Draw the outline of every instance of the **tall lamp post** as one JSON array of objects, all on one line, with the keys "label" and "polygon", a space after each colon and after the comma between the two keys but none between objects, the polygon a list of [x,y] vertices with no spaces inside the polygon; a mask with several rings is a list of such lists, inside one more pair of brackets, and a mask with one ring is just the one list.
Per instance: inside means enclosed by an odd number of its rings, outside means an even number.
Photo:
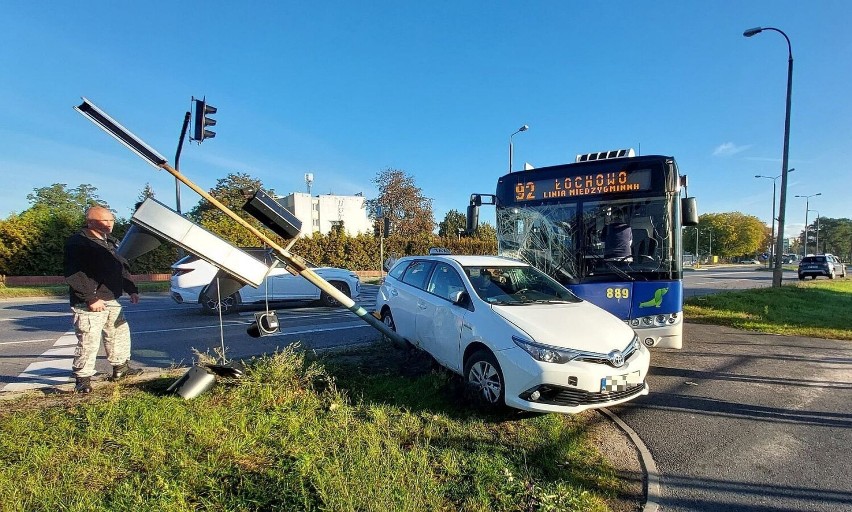
[{"label": "tall lamp post", "polygon": [[529,126],[525,124],[516,131],[510,135],[509,152],[509,173],[513,172],[513,136],[518,133],[529,130]]},{"label": "tall lamp post", "polygon": [[807,254],[808,236],[808,220],[809,202],[809,198],[812,197],[821,195],[821,193],[817,193],[809,195],[795,195],[796,198],[806,198],[806,205],[805,224],[803,246],[803,259]]},{"label": "tall lamp post", "polygon": [[[771,27],[756,27],[743,32],[744,37],[751,37],[765,30],[779,32],[785,39],[788,46],[788,69],[786,99],[786,110],[781,175],[781,185],[778,222],[778,236],[775,253],[779,255],[783,252],[783,246],[786,206],[788,162],[790,122],[793,59],[790,41],[787,35],[779,29]],[[775,259],[773,270],[773,287],[780,287],[782,282],[782,272],[781,257]]]},{"label": "tall lamp post", "polygon": [[[775,215],[776,193],[776,187],[777,179],[782,176],[780,175],[773,177],[761,175],[755,175],[755,178],[764,178],[773,180],[773,195],[771,225],[770,253],[770,257],[768,261],[768,267],[772,266],[774,260],[775,242],[775,224],[776,220]],[[795,168],[787,170],[788,173],[795,171]],[[783,248],[783,241],[782,246]]]},{"label": "tall lamp post", "polygon": [[820,214],[818,210],[809,210],[809,212],[813,212],[817,213],[816,228],[816,235],[815,239],[816,249],[816,253],[819,254],[821,252],[819,246],[819,242],[820,220]]}]

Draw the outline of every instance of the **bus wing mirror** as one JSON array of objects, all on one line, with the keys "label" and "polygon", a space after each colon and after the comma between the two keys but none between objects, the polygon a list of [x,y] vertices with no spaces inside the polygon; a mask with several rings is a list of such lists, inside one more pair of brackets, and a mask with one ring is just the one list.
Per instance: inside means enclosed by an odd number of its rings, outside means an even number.
[{"label": "bus wing mirror", "polygon": [[466,234],[471,235],[475,233],[478,228],[479,218],[479,206],[471,204],[467,207],[466,228]]},{"label": "bus wing mirror", "polygon": [[681,209],[682,217],[681,224],[684,226],[695,226],[699,224],[697,209],[697,203],[695,197],[689,198],[681,198]]}]

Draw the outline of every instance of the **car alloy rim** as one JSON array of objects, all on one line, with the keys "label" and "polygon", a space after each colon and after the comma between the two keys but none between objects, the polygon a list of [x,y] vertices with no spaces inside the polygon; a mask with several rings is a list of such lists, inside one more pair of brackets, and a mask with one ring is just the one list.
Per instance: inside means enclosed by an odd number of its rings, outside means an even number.
[{"label": "car alloy rim", "polygon": [[471,368],[469,375],[469,382],[475,386],[481,393],[484,399],[489,403],[496,403],[499,399],[501,391],[501,384],[499,374],[492,365],[485,361],[477,361]]},{"label": "car alloy rim", "polygon": [[390,329],[395,331],[395,326],[394,326],[392,317],[389,314],[383,317],[383,321],[384,325]]},{"label": "car alloy rim", "polygon": [[214,299],[207,299],[206,304],[211,311],[216,311],[221,306],[223,312],[229,311],[233,306],[234,299],[232,295],[219,302]]}]

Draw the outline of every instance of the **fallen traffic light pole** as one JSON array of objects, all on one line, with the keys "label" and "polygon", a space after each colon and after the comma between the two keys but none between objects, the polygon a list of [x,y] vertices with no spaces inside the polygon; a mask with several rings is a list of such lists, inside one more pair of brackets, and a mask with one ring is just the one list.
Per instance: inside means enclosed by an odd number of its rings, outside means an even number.
[{"label": "fallen traffic light pole", "polygon": [[85,98],[82,98],[84,103],[74,108],[79,112],[153,166],[165,170],[197,193],[254,235],[275,252],[276,256],[285,263],[298,274],[332,297],[357,316],[378,330],[397,344],[404,344],[405,340],[399,335],[341,291],[326,281],[310,269],[303,258],[290,252],[276,243],[267,236],[184,176],[177,170],[170,166],[165,158]]}]

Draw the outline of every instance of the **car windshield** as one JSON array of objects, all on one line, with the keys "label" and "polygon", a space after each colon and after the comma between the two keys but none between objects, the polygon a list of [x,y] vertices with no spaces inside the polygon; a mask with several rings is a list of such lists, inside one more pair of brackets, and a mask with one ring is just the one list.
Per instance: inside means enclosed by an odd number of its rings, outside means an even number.
[{"label": "car windshield", "polygon": [[475,292],[481,299],[491,304],[504,305],[518,305],[540,303],[563,302],[578,302],[582,301],[577,296],[554,280],[532,266],[468,266],[464,267],[465,272],[472,285]]}]

